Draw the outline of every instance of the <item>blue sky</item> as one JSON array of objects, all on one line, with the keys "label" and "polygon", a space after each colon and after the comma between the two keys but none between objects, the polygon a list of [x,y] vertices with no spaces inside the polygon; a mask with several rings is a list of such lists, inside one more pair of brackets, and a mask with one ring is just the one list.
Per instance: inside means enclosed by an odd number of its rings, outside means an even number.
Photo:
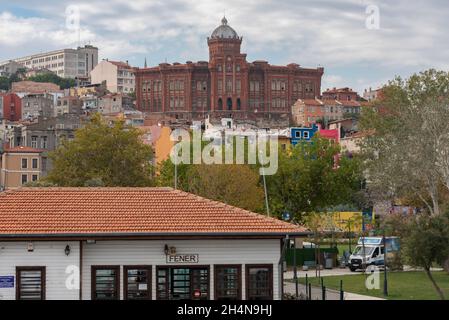
[{"label": "blue sky", "polygon": [[[76,5],[80,13],[80,32],[81,44],[90,43],[100,48],[100,58],[129,61],[133,66],[142,66],[146,57],[149,65],[156,65],[161,62],[178,62],[208,60],[207,37],[219,24],[224,12],[231,26],[244,38],[242,51],[248,54],[248,61],[263,59],[278,65],[294,62],[307,67],[323,66],[325,70],[322,88],[348,86],[360,91],[368,87],[377,87],[397,75],[406,77],[415,72],[430,68],[449,70],[449,44],[447,33],[449,29],[449,3],[445,0],[416,1],[364,0],[231,0],[225,1],[191,0],[84,0],[74,1],[40,0],[38,5],[32,0],[0,0],[0,60],[5,60],[38,52],[78,46],[78,32],[66,27],[68,5]],[[366,21],[374,11],[366,11],[369,5],[379,10],[379,28],[370,29],[366,27]]]}]

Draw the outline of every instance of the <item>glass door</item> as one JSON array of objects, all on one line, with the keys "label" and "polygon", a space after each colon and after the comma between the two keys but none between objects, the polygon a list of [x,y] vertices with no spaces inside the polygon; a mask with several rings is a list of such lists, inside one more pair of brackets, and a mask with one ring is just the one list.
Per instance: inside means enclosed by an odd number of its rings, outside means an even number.
[{"label": "glass door", "polygon": [[209,269],[206,267],[159,267],[157,270],[157,299],[162,300],[207,300],[209,296]]}]

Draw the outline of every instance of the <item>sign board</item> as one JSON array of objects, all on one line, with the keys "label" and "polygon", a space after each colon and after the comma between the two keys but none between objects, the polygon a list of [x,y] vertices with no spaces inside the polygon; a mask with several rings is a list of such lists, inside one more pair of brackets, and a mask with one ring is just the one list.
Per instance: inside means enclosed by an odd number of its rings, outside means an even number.
[{"label": "sign board", "polygon": [[176,255],[166,255],[166,262],[169,263],[182,263],[198,263],[199,261],[199,255],[197,254],[178,254]]},{"label": "sign board", "polygon": [[358,241],[358,245],[381,245],[383,242],[383,238],[381,237],[364,237],[366,238],[361,237]]},{"label": "sign board", "polygon": [[14,288],[14,276],[0,276],[0,288]]}]

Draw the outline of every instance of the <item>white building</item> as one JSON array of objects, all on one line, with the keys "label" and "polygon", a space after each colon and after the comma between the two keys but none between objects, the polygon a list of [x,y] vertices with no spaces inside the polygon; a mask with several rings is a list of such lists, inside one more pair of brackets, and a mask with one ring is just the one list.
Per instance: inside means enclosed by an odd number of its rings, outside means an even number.
[{"label": "white building", "polygon": [[92,70],[91,75],[91,84],[101,84],[102,82],[106,82],[106,86],[109,91],[113,93],[131,93],[135,91],[135,72],[134,68],[130,66],[127,62],[121,62],[115,61],[103,60]]},{"label": "white building", "polygon": [[59,76],[65,78],[74,78],[87,79],[91,70],[98,64],[98,48],[87,44],[86,46],[75,49],[64,49],[36,54],[24,57],[12,59],[14,61],[29,69],[47,69],[55,73]]},{"label": "white building", "polygon": [[282,247],[287,236],[291,238],[307,234],[306,229],[278,220],[169,188],[25,188],[0,194],[0,281],[0,299],[98,300],[141,299],[166,300],[192,299],[196,300],[219,299],[280,299],[282,295]]}]

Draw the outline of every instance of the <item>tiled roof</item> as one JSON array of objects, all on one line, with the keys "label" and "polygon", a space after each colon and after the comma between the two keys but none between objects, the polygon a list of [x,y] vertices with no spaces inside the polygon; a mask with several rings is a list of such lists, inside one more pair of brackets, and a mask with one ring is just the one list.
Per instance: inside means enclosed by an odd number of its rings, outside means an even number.
[{"label": "tiled roof", "polygon": [[354,107],[360,107],[361,105],[361,103],[357,101],[351,100],[339,100],[339,101],[343,106]]},{"label": "tiled roof", "polygon": [[228,236],[242,235],[281,236],[287,234],[301,234],[307,232],[304,228],[271,218],[170,188],[23,188],[0,193],[0,237],[21,236],[25,237],[42,236],[118,236],[122,235],[135,236],[166,236],[187,235],[191,236],[218,235]]},{"label": "tiled roof", "polygon": [[128,64],[124,62],[120,61],[113,61],[109,60],[107,61],[114,65],[121,68],[128,69],[132,69],[132,67]]},{"label": "tiled roof", "polygon": [[301,101],[304,105],[311,106],[321,106],[322,104],[322,102],[320,100],[316,99],[300,99],[300,103]]},{"label": "tiled roof", "polygon": [[5,150],[4,151],[8,153],[41,153],[45,151],[46,150],[40,149],[39,149],[23,146],[19,146],[17,147],[9,148],[5,148]]}]

